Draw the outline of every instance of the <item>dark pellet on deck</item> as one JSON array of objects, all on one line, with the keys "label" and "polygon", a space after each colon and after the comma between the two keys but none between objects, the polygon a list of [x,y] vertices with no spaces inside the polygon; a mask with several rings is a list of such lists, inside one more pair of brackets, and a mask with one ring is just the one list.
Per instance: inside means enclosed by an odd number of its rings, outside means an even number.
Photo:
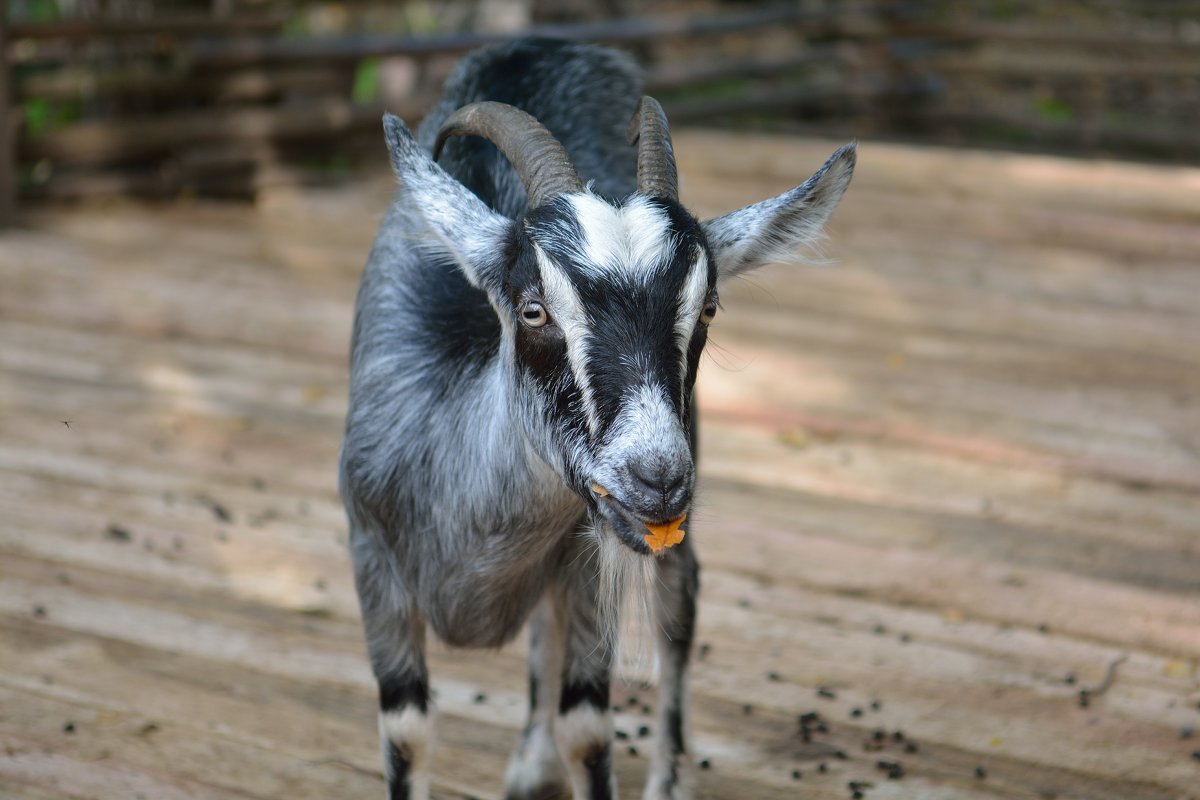
[{"label": "dark pellet on deck", "polygon": [[40,605],[35,605],[32,610],[33,616],[40,618],[44,618],[47,613],[45,607]]},{"label": "dark pellet on deck", "polygon": [[834,754],[835,758],[842,760],[846,760],[849,756],[842,750],[837,750]]},{"label": "dark pellet on deck", "polygon": [[768,680],[774,682],[780,682],[782,679],[781,675],[778,672],[772,671],[767,674]]},{"label": "dark pellet on deck", "polygon": [[816,694],[820,697],[833,700],[837,698],[837,693],[833,690],[825,687],[821,687],[816,690]]},{"label": "dark pellet on deck", "polygon": [[909,740],[905,745],[905,752],[910,753],[914,753],[918,752],[919,748],[917,742]]},{"label": "dark pellet on deck", "polygon": [[856,707],[851,709],[850,716],[855,718],[863,716],[863,711],[860,707]]},{"label": "dark pellet on deck", "polygon": [[1179,731],[1179,739],[1187,739],[1191,738],[1194,734],[1194,728],[1191,726],[1182,726]]},{"label": "dark pellet on deck", "polygon": [[618,729],[614,731],[614,736],[617,740],[621,740],[623,741],[629,739],[629,734],[623,730]]},{"label": "dark pellet on deck", "polygon": [[637,757],[638,755],[638,750],[636,746],[630,745],[628,748],[628,753],[630,756]]},{"label": "dark pellet on deck", "polygon": [[891,737],[893,741],[898,743],[904,741],[905,735],[902,730],[897,729],[892,733]]},{"label": "dark pellet on deck", "polygon": [[72,721],[68,721],[64,724],[62,729],[64,733],[71,734],[75,733],[75,725]]},{"label": "dark pellet on deck", "polygon": [[986,779],[987,775],[987,771],[984,766],[980,765],[975,767],[974,773],[976,778],[981,780]]},{"label": "dark pellet on deck", "polygon": [[1043,634],[1048,633],[1049,628],[1047,624],[1043,623],[1037,626],[1037,631]]},{"label": "dark pellet on deck", "polygon": [[711,645],[708,643],[700,643],[697,654],[697,658],[701,660],[705,659],[711,651]]},{"label": "dark pellet on deck", "polygon": [[707,770],[711,768],[711,761],[706,758],[700,760],[699,765],[700,769]]},{"label": "dark pellet on deck", "polygon": [[105,531],[106,537],[111,540],[121,542],[130,542],[132,537],[129,530],[120,525],[114,523],[108,525]]},{"label": "dark pellet on deck", "polygon": [[639,738],[645,738],[651,735],[651,728],[646,725],[641,725],[638,729],[637,734]]},{"label": "dark pellet on deck", "polygon": [[876,712],[880,711],[882,706],[881,702],[877,700],[873,700],[870,704],[871,710]]},{"label": "dark pellet on deck", "polygon": [[486,694],[482,692],[479,692],[475,694],[473,699],[476,704],[481,704],[486,702],[487,698]]},{"label": "dark pellet on deck", "polygon": [[753,710],[753,706],[747,703],[742,705],[741,710],[743,715],[750,715]]}]

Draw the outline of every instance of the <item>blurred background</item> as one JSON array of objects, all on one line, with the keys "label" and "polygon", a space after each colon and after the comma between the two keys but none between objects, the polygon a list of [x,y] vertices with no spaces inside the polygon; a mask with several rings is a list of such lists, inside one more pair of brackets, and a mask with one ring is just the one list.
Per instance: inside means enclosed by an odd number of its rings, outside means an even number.
[{"label": "blurred background", "polygon": [[818,133],[1182,161],[1200,158],[1200,6],[1186,0],[1006,0],[748,3],[695,0],[637,5],[621,0],[459,0],[451,2],[318,2],[255,0],[7,0],[8,109],[16,133],[3,158],[21,199],[70,198],[119,192],[168,198],[182,193],[250,197],[264,184],[335,178],[365,157],[377,157],[377,123],[383,107],[414,121],[428,108],[455,59],[469,48],[521,31],[617,44],[632,52],[648,69],[648,90],[661,97],[673,121],[739,129]]},{"label": "blurred background", "polygon": [[[612,44],[637,58],[671,118],[684,205],[705,219],[791,189],[851,137],[859,141],[858,167],[815,266],[770,265],[726,287],[699,373],[700,477],[689,529],[704,568],[690,689],[697,800],[902,800],[1195,800],[1200,782],[1200,99],[1200,0],[1002,0],[750,3],[707,1],[276,2],[264,0],[0,0],[0,518],[0,796],[7,800],[296,800],[382,796],[373,680],[367,665],[335,477],[347,397],[347,355],[357,284],[377,226],[395,191],[379,127],[384,108],[419,122],[455,61],[470,48],[525,32]],[[430,643],[431,676],[441,717],[434,797],[496,799],[526,716],[525,637],[495,653],[461,652]],[[621,797],[640,797],[657,717],[650,674],[622,674],[612,690]]]}]

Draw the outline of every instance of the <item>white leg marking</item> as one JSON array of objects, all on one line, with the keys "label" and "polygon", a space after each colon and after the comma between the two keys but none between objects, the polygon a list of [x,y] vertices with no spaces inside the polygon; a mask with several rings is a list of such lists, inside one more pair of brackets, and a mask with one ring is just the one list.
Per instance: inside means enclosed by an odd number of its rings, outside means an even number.
[{"label": "white leg marking", "polygon": [[[566,765],[574,797],[578,800],[601,800],[590,796],[590,781],[585,761],[597,751],[610,744],[612,740],[612,721],[608,711],[600,711],[588,705],[582,705],[574,708],[559,717],[555,726],[554,735],[561,755]],[[617,797],[615,775],[611,779],[613,800]]]},{"label": "white leg marking", "polygon": [[531,796],[536,790],[565,784],[564,762],[559,754],[554,734],[554,726],[541,722],[536,722],[531,725],[526,739],[510,761],[505,776],[505,787],[507,795],[516,797]]},{"label": "white leg marking", "polygon": [[387,763],[386,742],[391,744],[409,757],[410,767],[409,774],[410,800],[428,800],[430,791],[431,768],[436,742],[436,712],[431,704],[428,715],[409,705],[402,712],[386,711],[379,714],[379,727],[381,739],[385,744],[385,767]]}]

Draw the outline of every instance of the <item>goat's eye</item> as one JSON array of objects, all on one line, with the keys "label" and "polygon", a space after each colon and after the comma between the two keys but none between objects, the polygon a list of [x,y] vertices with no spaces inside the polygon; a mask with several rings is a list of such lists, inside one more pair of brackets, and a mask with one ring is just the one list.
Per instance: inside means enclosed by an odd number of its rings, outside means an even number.
[{"label": "goat's eye", "polygon": [[539,301],[527,301],[521,307],[519,312],[522,322],[529,327],[534,328],[539,328],[547,324],[549,317],[545,307]]},{"label": "goat's eye", "polygon": [[705,305],[701,313],[699,320],[702,325],[709,325],[715,318],[717,311],[717,304],[714,300]]}]

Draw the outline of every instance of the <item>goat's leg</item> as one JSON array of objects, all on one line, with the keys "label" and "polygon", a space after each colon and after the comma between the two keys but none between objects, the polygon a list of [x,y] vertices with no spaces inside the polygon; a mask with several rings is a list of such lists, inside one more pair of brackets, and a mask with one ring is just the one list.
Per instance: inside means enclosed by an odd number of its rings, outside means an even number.
[{"label": "goat's leg", "polygon": [[595,577],[573,572],[566,577],[567,583],[563,588],[563,606],[565,613],[565,651],[554,733],[559,752],[565,764],[575,800],[613,800],[617,797],[615,777],[612,770],[612,748],[613,726],[610,704],[612,652],[597,614]]},{"label": "goat's leg", "polygon": [[692,796],[692,762],[687,748],[688,698],[687,671],[694,631],[698,587],[699,566],[690,537],[659,559],[657,567],[659,575],[657,598],[658,633],[656,642],[660,665],[660,681],[655,750],[642,800],[685,800]]},{"label": "goat's leg", "polygon": [[554,735],[554,724],[558,711],[561,691],[566,630],[565,609],[557,591],[548,591],[535,610],[531,623],[529,673],[530,710],[529,719],[520,743],[509,764],[505,780],[506,800],[549,800],[566,797],[569,791],[563,761],[559,754]]},{"label": "goat's leg", "polygon": [[354,548],[355,571],[369,656],[378,685],[379,699],[379,728],[389,800],[429,800],[430,770],[435,742],[435,710],[431,700],[425,656],[425,622],[385,565],[387,556],[364,558],[364,553]]}]

